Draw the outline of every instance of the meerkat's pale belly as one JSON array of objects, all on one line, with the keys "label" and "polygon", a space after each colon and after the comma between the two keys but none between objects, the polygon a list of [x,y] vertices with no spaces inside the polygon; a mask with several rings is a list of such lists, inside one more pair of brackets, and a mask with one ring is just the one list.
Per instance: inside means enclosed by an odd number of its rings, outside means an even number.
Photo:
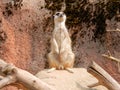
[{"label": "meerkat's pale belly", "polygon": [[66,37],[65,38],[65,34],[63,30],[57,30],[55,36],[55,38],[57,42],[59,49],[61,48],[62,43]]}]

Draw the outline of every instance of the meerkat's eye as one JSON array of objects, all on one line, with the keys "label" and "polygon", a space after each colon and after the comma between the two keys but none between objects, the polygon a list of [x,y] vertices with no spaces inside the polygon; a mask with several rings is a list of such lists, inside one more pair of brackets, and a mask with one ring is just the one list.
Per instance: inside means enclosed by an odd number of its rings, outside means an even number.
[{"label": "meerkat's eye", "polygon": [[57,17],[60,13],[56,13]]}]

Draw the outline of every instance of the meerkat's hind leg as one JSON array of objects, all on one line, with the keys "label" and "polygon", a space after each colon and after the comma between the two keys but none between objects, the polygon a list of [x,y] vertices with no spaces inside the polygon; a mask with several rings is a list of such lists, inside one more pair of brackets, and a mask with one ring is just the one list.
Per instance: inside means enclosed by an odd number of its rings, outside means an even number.
[{"label": "meerkat's hind leg", "polygon": [[72,68],[66,68],[64,69],[71,73],[74,73]]},{"label": "meerkat's hind leg", "polygon": [[54,68],[50,68],[47,72],[47,73],[51,73],[53,71],[57,69],[53,67]]}]

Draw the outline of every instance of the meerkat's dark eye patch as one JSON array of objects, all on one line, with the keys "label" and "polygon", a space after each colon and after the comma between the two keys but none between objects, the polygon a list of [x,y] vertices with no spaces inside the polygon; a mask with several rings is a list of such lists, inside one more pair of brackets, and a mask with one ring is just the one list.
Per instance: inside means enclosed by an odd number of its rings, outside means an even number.
[{"label": "meerkat's dark eye patch", "polygon": [[56,13],[57,16],[61,14],[60,13]]}]

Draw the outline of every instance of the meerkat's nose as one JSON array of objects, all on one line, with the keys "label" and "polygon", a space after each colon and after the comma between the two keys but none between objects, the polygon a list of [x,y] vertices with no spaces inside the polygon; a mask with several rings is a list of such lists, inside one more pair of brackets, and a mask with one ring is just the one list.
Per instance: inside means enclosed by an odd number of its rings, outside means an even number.
[{"label": "meerkat's nose", "polygon": [[61,17],[64,15],[60,14],[60,18]]}]

